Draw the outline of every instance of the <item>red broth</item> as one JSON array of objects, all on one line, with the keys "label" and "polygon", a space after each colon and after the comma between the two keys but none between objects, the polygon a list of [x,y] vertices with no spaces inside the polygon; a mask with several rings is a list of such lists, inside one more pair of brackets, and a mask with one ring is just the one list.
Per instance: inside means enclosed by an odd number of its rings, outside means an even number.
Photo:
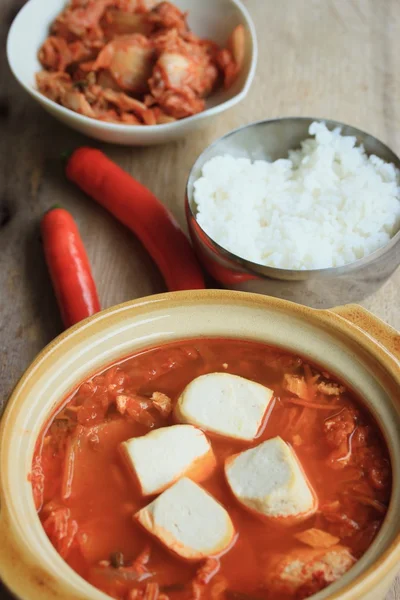
[{"label": "red broth", "polygon": [[[391,470],[388,451],[377,424],[356,396],[327,372],[301,357],[254,342],[217,338],[187,340],[143,351],[114,365],[84,382],[64,402],[42,431],[36,447],[31,477],[36,506],[45,530],[56,549],[72,568],[90,583],[115,598],[123,600],[210,600],[301,600],[327,585],[338,575],[312,570],[324,549],[300,541],[301,533],[315,528],[334,536],[332,552],[345,547],[356,561],[362,556],[378,532],[386,513],[391,491]],[[141,497],[117,449],[122,441],[147,433],[149,428],[173,424],[172,416],[164,418],[148,404],[145,419],[135,413],[120,415],[116,407],[117,395],[150,397],[154,392],[165,393],[175,402],[185,386],[198,375],[224,371],[256,381],[274,390],[274,402],[258,437],[250,444],[208,434],[217,458],[217,469],[202,485],[228,510],[238,533],[235,545],[217,561],[200,564],[189,564],[169,553],[134,522],[132,515],[151,500]],[[224,478],[223,465],[227,457],[277,435],[281,436],[295,451],[318,497],[319,511],[306,521],[290,527],[263,522],[242,508],[231,495]],[[307,561],[295,582],[279,582],[284,558]]]}]

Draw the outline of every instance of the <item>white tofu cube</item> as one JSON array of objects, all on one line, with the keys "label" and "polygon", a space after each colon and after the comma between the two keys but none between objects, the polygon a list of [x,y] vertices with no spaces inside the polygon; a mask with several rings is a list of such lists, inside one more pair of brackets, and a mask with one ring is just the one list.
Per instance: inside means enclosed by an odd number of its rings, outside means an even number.
[{"label": "white tofu cube", "polygon": [[235,539],[235,530],[229,515],[223,506],[201,487],[189,479],[183,478],[165,491],[152,502],[135,514],[134,518],[151,534],[156,538],[169,550],[178,556],[189,561],[199,561],[208,557],[220,555],[229,549]]},{"label": "white tofu cube", "polygon": [[212,373],[195,378],[184,390],[179,398],[175,408],[175,417],[179,422],[190,423],[210,432],[225,436],[247,441],[253,440],[259,431],[273,396],[273,391],[264,386],[244,378],[226,373]]},{"label": "white tofu cube", "polygon": [[136,480],[143,495],[151,495],[160,493],[181,477],[185,476],[201,482],[208,477],[214,469],[216,462],[212,448],[205,434],[199,429],[191,425],[175,425],[155,430],[141,437],[133,438],[121,444],[121,450]]},{"label": "white tofu cube", "polygon": [[237,500],[243,505],[259,516],[272,519],[278,519],[284,524],[288,525],[311,516],[317,510],[317,500],[315,494],[306,477],[294,451],[279,437],[275,437],[260,444],[253,448],[228,458],[225,464],[225,473],[228,484]]}]

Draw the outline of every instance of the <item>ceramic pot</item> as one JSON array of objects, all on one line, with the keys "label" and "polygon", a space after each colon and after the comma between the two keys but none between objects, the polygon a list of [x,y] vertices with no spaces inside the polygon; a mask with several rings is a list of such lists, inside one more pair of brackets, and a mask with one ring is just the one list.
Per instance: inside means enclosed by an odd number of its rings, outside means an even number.
[{"label": "ceramic pot", "polygon": [[393,472],[393,492],[386,519],[377,537],[367,552],[345,576],[312,598],[334,600],[383,600],[399,567],[400,562],[400,521],[398,514],[400,499],[400,335],[358,306],[346,306],[328,311],[321,311],[261,295],[227,291],[206,290],[160,295],[134,301],[104,311],[65,332],[44,349],[25,373],[13,392],[2,420],[0,434],[0,577],[20,600],[105,600],[109,597],[93,587],[74,572],[57,553],[47,538],[35,511],[29,475],[35,443],[42,426],[58,403],[85,378],[116,360],[144,348],[183,338],[206,336],[234,337],[264,342],[289,349],[322,365],[347,383],[361,396],[379,424],[389,447]]}]

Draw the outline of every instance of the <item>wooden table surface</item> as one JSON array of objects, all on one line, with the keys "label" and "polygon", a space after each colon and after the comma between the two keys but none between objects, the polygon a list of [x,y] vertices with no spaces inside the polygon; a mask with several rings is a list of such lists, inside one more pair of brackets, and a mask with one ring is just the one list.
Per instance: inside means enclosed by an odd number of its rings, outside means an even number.
[{"label": "wooden table surface", "polygon": [[[181,224],[185,226],[183,205],[185,182],[189,170],[196,157],[211,141],[235,127],[254,120],[289,115],[325,117],[343,121],[371,132],[400,155],[400,1],[394,0],[244,0],[258,28],[260,52],[257,74],[248,98],[209,127],[185,140],[170,145],[143,149],[103,146],[108,155],[150,188],[170,207]],[[62,151],[90,141],[67,129],[47,115],[12,79],[3,51],[0,58],[0,413],[14,384],[39,350],[61,331],[61,323],[43,258],[38,230],[40,216],[55,203],[65,206],[77,220],[91,260],[103,307],[164,290],[164,284],[156,268],[136,239],[105,212],[64,180],[59,158]],[[399,301],[400,269],[377,294],[363,302],[364,306],[400,330],[400,306]],[[2,49],[10,22],[22,4],[21,0],[0,0],[0,32]],[[400,600],[400,578],[386,600]]]}]

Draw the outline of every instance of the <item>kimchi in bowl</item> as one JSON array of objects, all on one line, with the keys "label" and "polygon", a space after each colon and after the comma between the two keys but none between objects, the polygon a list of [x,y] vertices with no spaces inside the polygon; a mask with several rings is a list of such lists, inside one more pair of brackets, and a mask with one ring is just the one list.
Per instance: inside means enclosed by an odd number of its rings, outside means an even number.
[{"label": "kimchi in bowl", "polygon": [[193,116],[170,123],[143,126],[102,121],[88,117],[63,107],[39,92],[35,82],[36,74],[42,69],[37,55],[49,32],[50,25],[67,4],[67,0],[28,0],[12,24],[7,41],[7,53],[9,65],[16,79],[27,92],[51,115],[68,126],[90,137],[109,143],[138,146],[166,143],[188,135],[204,125],[214,117],[234,106],[246,97],[254,77],[257,60],[257,43],[255,27],[247,10],[240,0],[177,0],[173,3],[181,10],[188,13],[188,25],[196,35],[224,44],[235,27],[243,24],[245,31],[245,41],[244,63],[240,75],[228,90],[218,89],[207,98],[205,110]]},{"label": "kimchi in bowl", "polygon": [[110,596],[92,586],[64,561],[50,542],[37,515],[32,489],[33,472],[32,463],[40,433],[62,401],[69,397],[88,378],[103,371],[114,363],[148,348],[160,347],[183,340],[197,340],[206,348],[206,340],[222,339],[227,343],[266,344],[301,357],[330,374],[360,397],[382,435],[382,443],[386,443],[391,462],[392,484],[390,500],[381,528],[365,554],[339,579],[312,597],[333,600],[383,600],[397,571],[400,557],[400,525],[397,514],[400,498],[400,415],[399,392],[400,387],[399,334],[356,305],[325,311],[319,311],[277,299],[239,292],[207,290],[160,295],[134,301],[103,311],[65,332],[44,349],[20,380],[11,397],[1,424],[0,439],[0,538],[0,577],[20,600],[49,600],[54,598],[104,600]]}]

